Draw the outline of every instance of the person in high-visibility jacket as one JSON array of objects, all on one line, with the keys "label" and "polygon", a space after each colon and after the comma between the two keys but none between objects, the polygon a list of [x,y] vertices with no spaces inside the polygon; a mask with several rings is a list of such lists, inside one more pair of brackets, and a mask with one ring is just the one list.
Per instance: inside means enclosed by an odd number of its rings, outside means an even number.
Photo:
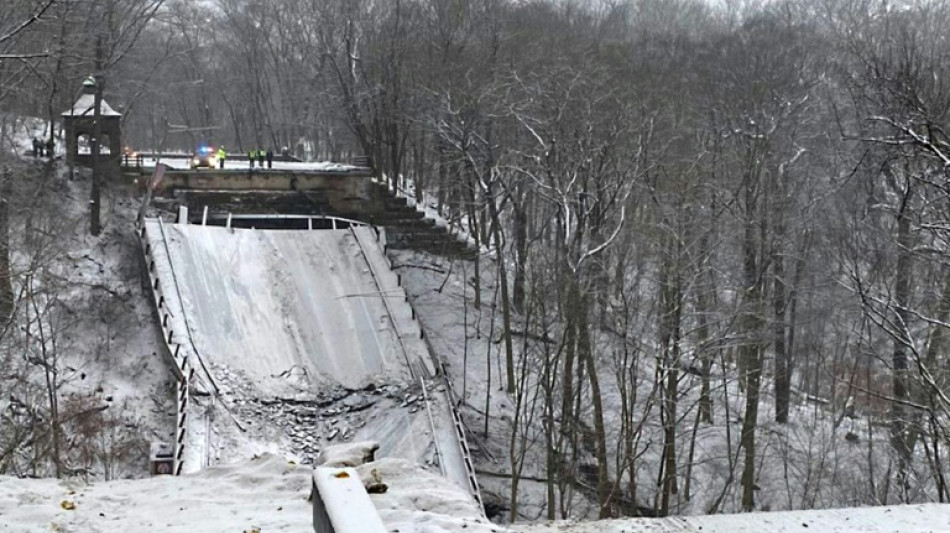
[{"label": "person in high-visibility jacket", "polygon": [[227,154],[223,146],[218,148],[217,153],[218,164],[220,169],[224,169],[225,165],[225,162]]},{"label": "person in high-visibility jacket", "polygon": [[256,150],[252,149],[251,148],[248,152],[248,157],[250,165],[250,168],[253,169],[255,160],[256,160],[257,154]]}]

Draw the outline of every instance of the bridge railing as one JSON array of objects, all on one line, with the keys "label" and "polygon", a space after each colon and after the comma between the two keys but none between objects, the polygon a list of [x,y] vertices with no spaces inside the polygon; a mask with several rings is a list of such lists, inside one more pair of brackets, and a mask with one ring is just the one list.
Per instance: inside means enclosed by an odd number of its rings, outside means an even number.
[{"label": "bridge railing", "polygon": [[[401,275],[396,274],[396,283],[403,291],[405,302],[411,310],[411,317],[416,323],[419,329],[419,336],[423,341],[435,367],[438,379],[441,379],[445,389],[445,393],[456,436],[458,446],[465,468],[470,492],[480,508],[484,510],[484,502],[477,479],[470,446],[467,437],[466,428],[459,409],[460,402],[455,394],[451,381],[445,368],[445,364],[428,337],[424,335],[425,330],[421,320],[409,296],[408,290],[403,286]],[[385,232],[374,226],[376,239],[380,243],[386,263],[390,270],[393,270],[393,263],[387,253],[388,249]],[[423,380],[423,390],[425,394],[426,387]],[[427,410],[430,404],[426,399]]]},{"label": "bridge railing", "polygon": [[161,284],[154,250],[149,240],[147,225],[142,221],[136,230],[141,244],[152,297],[155,304],[170,362],[170,367],[176,379],[176,418],[175,441],[173,447],[173,474],[180,475],[182,470],[187,424],[187,411],[189,400],[189,384],[194,374],[194,370],[189,364],[186,352],[176,338],[170,322],[174,315],[168,305],[168,300],[165,295],[165,287]]},{"label": "bridge railing", "polygon": [[244,214],[222,213],[208,213],[206,206],[202,218],[202,225],[207,225],[209,221],[219,221],[224,220],[225,227],[231,227],[232,223],[236,221],[257,220],[265,221],[286,220],[307,220],[307,229],[310,230],[314,229],[314,221],[328,222],[332,230],[343,229],[356,226],[368,226],[366,222],[348,218],[328,215],[307,215],[285,214]]}]

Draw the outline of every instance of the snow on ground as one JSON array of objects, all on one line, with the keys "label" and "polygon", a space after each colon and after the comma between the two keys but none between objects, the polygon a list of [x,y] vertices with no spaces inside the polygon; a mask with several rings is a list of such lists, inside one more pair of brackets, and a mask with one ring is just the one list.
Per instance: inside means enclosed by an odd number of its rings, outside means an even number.
[{"label": "snow on ground", "polygon": [[[476,456],[480,484],[496,520],[507,520],[510,493],[509,441],[514,399],[503,390],[504,348],[500,341],[501,311],[495,305],[494,263],[483,254],[481,264],[481,306],[474,307],[473,265],[412,251],[393,251],[393,262],[414,304],[434,351],[444,359],[471,431],[470,442],[482,452]],[[847,418],[844,413],[807,402],[807,398],[794,397],[788,425],[769,422],[773,406],[768,389],[763,389],[757,434],[759,462],[756,498],[758,510],[826,508],[871,505],[882,501],[882,478],[890,462],[887,428],[871,417]],[[730,472],[730,458],[736,456],[744,398],[733,368],[726,367],[713,381],[715,424],[700,424],[695,427],[696,445],[688,497],[684,486],[672,499],[676,514],[703,514],[721,498],[720,513],[740,509],[741,488],[737,482],[738,468]],[[638,447],[643,453],[636,466],[639,483],[637,498],[641,505],[652,506],[658,474],[663,436],[655,406],[648,412],[649,394],[643,393],[636,410],[638,419],[645,418]],[[621,406],[613,360],[604,356],[601,383],[608,434],[608,454],[614,454],[621,439],[619,434]],[[523,478],[519,484],[518,503],[519,520],[534,520],[545,514],[545,483]],[[681,390],[689,392],[681,404],[694,410],[683,416],[679,431],[687,444],[693,432],[699,378],[683,372]],[[521,475],[536,478],[545,478],[543,438],[529,445]],[[573,491],[572,517],[597,516],[596,493],[580,489]],[[643,391],[649,391],[654,372],[653,356],[645,357],[636,376]],[[919,446],[918,471],[913,474],[926,483],[929,475],[925,451]],[[581,463],[594,464],[589,448],[582,451]],[[687,445],[682,445],[680,462],[686,464]],[[485,412],[490,413],[487,438],[484,431]],[[524,337],[516,336],[516,358]],[[917,502],[928,501],[929,495],[916,494]],[[599,353],[613,353],[606,346]],[[895,503],[892,489],[889,503]],[[870,489],[875,482],[878,493]]]},{"label": "snow on ground", "polygon": [[[23,533],[55,532],[70,533],[100,533],[122,531],[178,533],[299,532],[312,531],[312,509],[309,501],[312,470],[271,454],[206,469],[196,474],[84,484],[74,480],[0,478],[0,531]],[[402,459],[382,459],[357,467],[362,482],[380,482],[388,486],[385,493],[370,496],[389,533],[666,533],[799,533],[808,531],[826,533],[950,532],[950,506],[937,504],[852,509],[639,519],[501,526],[486,522],[465,490]]]},{"label": "snow on ground", "polygon": [[384,459],[361,466],[357,469],[364,484],[371,480],[379,480],[388,486],[386,493],[370,495],[388,531],[403,533],[441,533],[445,532],[494,533],[507,531],[502,527],[491,523],[482,515],[473,499],[465,490],[437,475],[423,471],[406,461],[398,459]]},{"label": "snow on ground", "polygon": [[[78,170],[70,180],[68,169],[58,164],[49,166],[45,160],[34,162],[31,157],[9,163],[17,192],[11,222],[13,281],[16,293],[30,285],[44,307],[45,320],[58,326],[47,330],[48,356],[56,357],[60,412],[67,420],[66,431],[74,432],[67,455],[68,466],[88,478],[140,477],[148,473],[147,457],[149,441],[171,439],[174,422],[173,404],[167,393],[168,372],[161,354],[161,340],[150,304],[142,288],[138,260],[140,250],[131,227],[137,204],[122,187],[104,187],[101,218],[105,230],[97,237],[89,235],[88,211],[89,181],[87,173]],[[6,410],[11,403],[20,402],[43,414],[48,408],[47,396],[5,377],[0,386],[0,410]],[[46,391],[41,368],[24,357],[14,357],[3,371],[5,376],[23,375],[34,389]],[[9,334],[4,340],[9,354],[26,353],[37,350],[36,339]],[[29,148],[31,136],[43,131],[41,121],[25,121],[17,127],[16,145]],[[21,469],[32,459],[25,448],[7,467],[9,472]],[[92,436],[88,429],[98,425],[109,434]],[[71,414],[94,408],[93,416],[74,418]],[[21,322],[27,315],[25,297],[19,301]],[[41,465],[36,473],[43,475],[48,471]]]},{"label": "snow on ground", "polygon": [[311,469],[293,464],[275,456],[263,456],[230,465],[213,467],[197,474],[177,477],[161,476],[140,480],[124,480],[85,485],[77,481],[48,479],[34,480],[0,477],[0,530],[20,533],[47,532],[79,533],[134,532],[197,533],[257,531],[264,533],[278,531],[299,532],[312,531],[312,511],[307,499],[309,494]]},{"label": "snow on ground", "polygon": [[950,504],[922,504],[917,505],[761,513],[731,514],[655,519],[646,518],[583,522],[556,522],[545,524],[509,526],[514,533],[751,533],[797,533],[808,532],[831,533],[933,533],[950,531]]},{"label": "snow on ground", "polygon": [[[137,481],[126,480],[86,484],[69,480],[0,478],[0,531],[27,533],[56,531],[64,533],[147,532],[181,533],[298,532],[312,531],[312,508],[309,501],[312,470],[274,455],[264,455],[178,477],[162,476]],[[426,472],[408,461],[396,459],[382,459],[357,467],[364,484],[370,480],[386,484],[388,491],[370,495],[387,530],[396,533],[488,533],[505,531],[486,520],[466,492],[440,476]]]}]

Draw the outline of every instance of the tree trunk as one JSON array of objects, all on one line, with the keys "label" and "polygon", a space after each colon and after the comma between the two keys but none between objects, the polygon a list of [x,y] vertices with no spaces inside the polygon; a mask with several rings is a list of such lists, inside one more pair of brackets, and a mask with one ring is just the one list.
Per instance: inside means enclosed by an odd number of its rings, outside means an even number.
[{"label": "tree trunk", "polygon": [[[482,241],[476,213],[476,189],[475,180],[471,174],[475,170],[471,169],[464,169],[469,172],[468,181],[468,186],[463,188],[468,194],[467,203],[467,212],[469,223],[469,231],[473,238],[476,250],[480,249]],[[481,304],[480,275],[480,253],[476,253],[473,260],[474,274],[473,276],[475,288],[474,286],[473,308],[479,309]]]},{"label": "tree trunk", "polygon": [[527,237],[528,215],[523,180],[519,180],[515,185],[515,190],[513,206],[513,229],[515,245],[515,269],[513,277],[513,305],[515,310],[520,313],[524,313],[525,297],[525,290],[527,262]]},{"label": "tree trunk", "polygon": [[12,276],[10,262],[10,242],[9,238],[10,222],[10,201],[12,190],[12,177],[10,171],[5,168],[0,173],[0,321],[5,322],[12,316],[14,305],[14,297],[12,289]]},{"label": "tree trunk", "polygon": [[907,384],[907,373],[908,367],[906,341],[908,324],[911,317],[907,308],[910,296],[912,259],[911,254],[911,235],[910,218],[906,212],[906,198],[897,215],[897,251],[898,255],[895,274],[894,299],[895,319],[900,337],[894,339],[892,359],[893,375],[893,395],[891,419],[891,444],[898,456],[898,486],[901,491],[901,499],[905,500],[909,481],[908,472],[912,458],[912,439],[909,434],[911,430],[904,402],[910,399]]},{"label": "tree trunk", "polygon": [[[774,251],[772,258],[772,264],[774,272],[773,301],[774,324],[773,329],[773,342],[775,353],[775,369],[774,384],[775,406],[775,422],[785,424],[788,420],[790,391],[789,360],[786,341],[787,328],[786,313],[787,302],[786,297],[787,292],[785,280],[784,258],[780,252]],[[781,243],[782,235],[779,231],[777,239]]]},{"label": "tree trunk", "polygon": [[511,327],[511,313],[506,264],[503,242],[500,229],[501,225],[500,217],[494,197],[492,187],[493,179],[490,177],[486,186],[486,198],[492,220],[493,236],[495,244],[499,283],[500,282],[503,325],[503,337],[505,346],[506,366],[506,392],[510,394],[515,393],[515,375]]},{"label": "tree trunk", "polygon": [[589,309],[590,303],[586,294],[579,297],[580,309],[578,320],[578,348],[581,356],[586,362],[588,378],[591,388],[591,400],[593,405],[594,417],[595,454],[598,466],[598,476],[599,518],[603,519],[611,516],[611,486],[608,469],[608,461],[606,443],[606,433],[602,401],[598,375],[590,337],[589,324]]},{"label": "tree trunk", "polygon": [[740,377],[745,384],[746,401],[740,438],[740,445],[744,451],[744,462],[741,476],[742,494],[742,509],[747,512],[755,509],[755,458],[756,432],[762,364],[762,353],[761,340],[763,321],[763,290],[760,272],[760,246],[764,239],[765,222],[755,220],[758,213],[757,183],[748,177],[749,181],[745,187],[745,218],[743,240],[743,283],[746,288],[743,295],[741,314],[739,321],[741,344],[739,349]]},{"label": "tree trunk", "polygon": [[756,443],[755,436],[759,399],[759,388],[761,373],[761,351],[757,346],[749,345],[742,348],[743,356],[747,359],[746,397],[745,413],[743,419],[740,443],[744,451],[744,463],[741,477],[742,491],[742,511],[753,511],[755,507],[755,447]]},{"label": "tree trunk", "polygon": [[[680,299],[680,282],[678,274],[678,261],[674,258],[669,258],[661,279],[660,296],[660,337],[661,363],[666,376],[663,399],[662,414],[664,435],[663,454],[663,470],[660,511],[663,516],[670,514],[670,497],[677,492],[676,433],[679,371]],[[679,254],[678,250],[670,249],[668,253]],[[671,248],[676,248],[676,244],[672,243]]]},{"label": "tree trunk", "polygon": [[[710,280],[709,286],[700,285],[696,299],[697,329],[697,346],[700,351],[701,367],[700,372],[701,388],[698,408],[700,421],[713,424],[713,404],[711,395],[710,374],[714,358],[708,345],[710,335],[709,326],[709,314],[712,308],[711,295],[714,288],[713,276],[711,272],[699,272],[698,277],[708,276]],[[703,235],[700,242],[700,258],[706,258],[709,253],[707,236]]]},{"label": "tree trunk", "polygon": [[564,331],[562,343],[563,356],[561,387],[561,422],[558,448],[561,452],[558,479],[562,500],[561,504],[562,518],[567,518],[563,502],[568,484],[573,483],[573,465],[567,461],[567,453],[572,452],[571,446],[574,441],[574,436],[577,430],[574,414],[574,400],[576,395],[574,385],[576,377],[575,372],[575,352],[577,343],[576,339],[577,301],[574,289],[571,285],[567,291],[567,301],[563,304],[561,313],[564,318]]}]

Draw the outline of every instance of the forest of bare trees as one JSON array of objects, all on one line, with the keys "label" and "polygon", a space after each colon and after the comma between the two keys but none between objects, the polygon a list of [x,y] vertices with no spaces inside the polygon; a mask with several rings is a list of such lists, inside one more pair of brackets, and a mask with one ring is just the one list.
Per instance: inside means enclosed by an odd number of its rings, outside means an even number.
[{"label": "forest of bare trees", "polygon": [[[97,39],[104,51],[98,63],[108,101],[122,111],[127,144],[139,149],[188,149],[205,140],[238,152],[257,147],[287,148],[301,157],[340,160],[367,154],[383,178],[462,225],[485,251],[474,263],[475,297],[464,305],[493,306],[503,374],[494,385],[514,406],[503,431],[511,490],[504,505],[512,521],[532,516],[518,508],[523,482],[541,485],[543,518],[798,508],[950,500],[946,478],[950,443],[950,136],[950,1],[816,0],[763,2],[679,0],[207,0],[11,0],[17,9],[0,12],[0,110],[19,115],[53,117],[73,101],[80,81],[96,68]],[[492,302],[481,297],[482,284],[498,291]]]}]

